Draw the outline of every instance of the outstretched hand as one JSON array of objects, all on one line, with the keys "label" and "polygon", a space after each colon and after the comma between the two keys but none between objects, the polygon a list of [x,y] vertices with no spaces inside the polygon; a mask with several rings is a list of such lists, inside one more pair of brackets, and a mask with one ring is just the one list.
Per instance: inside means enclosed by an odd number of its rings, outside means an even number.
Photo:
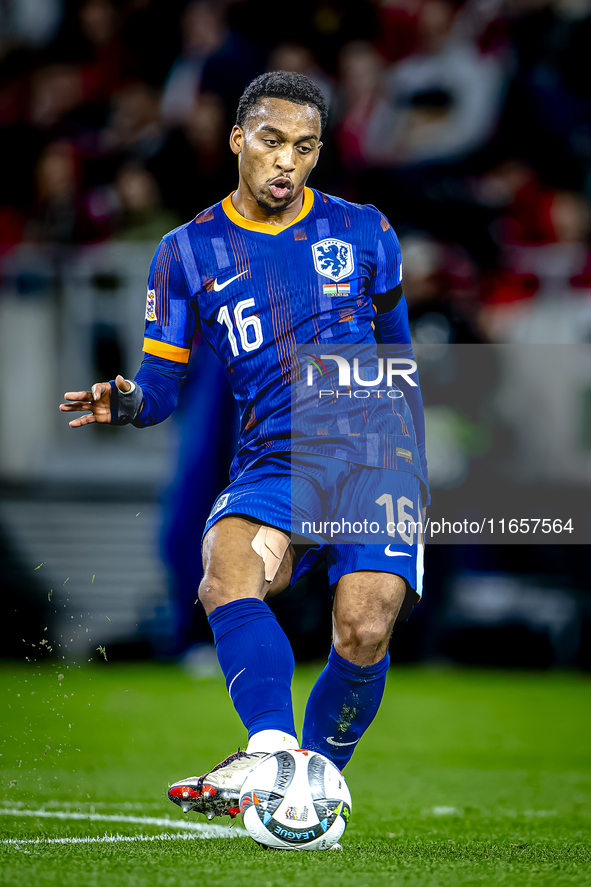
[{"label": "outstretched hand", "polygon": [[[110,397],[111,387],[110,382],[102,382],[93,384],[91,391],[66,392],[64,396],[67,402],[60,405],[59,409],[64,412],[84,412],[87,414],[69,421],[69,426],[74,428],[93,423],[111,423]],[[115,381],[118,389],[123,392],[131,390],[131,383],[118,374]]]}]

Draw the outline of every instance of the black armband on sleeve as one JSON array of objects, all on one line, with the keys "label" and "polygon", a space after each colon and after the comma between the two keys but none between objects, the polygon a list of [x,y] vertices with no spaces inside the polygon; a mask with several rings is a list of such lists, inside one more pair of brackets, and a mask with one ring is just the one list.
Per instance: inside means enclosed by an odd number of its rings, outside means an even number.
[{"label": "black armband on sleeve", "polygon": [[111,388],[110,399],[111,421],[112,425],[120,426],[130,424],[140,412],[143,406],[144,400],[143,392],[140,386],[134,381],[134,390],[126,393],[122,392],[118,389],[114,380],[110,381]]},{"label": "black armband on sleeve", "polygon": [[378,294],[371,296],[374,305],[378,315],[386,313],[394,309],[400,301],[403,295],[402,284],[399,284],[397,287],[384,293]]}]

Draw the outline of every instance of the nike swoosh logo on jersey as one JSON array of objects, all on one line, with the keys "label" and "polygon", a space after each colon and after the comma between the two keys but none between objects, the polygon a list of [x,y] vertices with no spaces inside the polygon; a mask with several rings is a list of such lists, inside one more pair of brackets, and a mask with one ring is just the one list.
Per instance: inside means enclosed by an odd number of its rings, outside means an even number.
[{"label": "nike swoosh logo on jersey", "polygon": [[327,742],[332,745],[341,747],[356,744],[359,740],[355,740],[351,742],[340,742],[333,739],[333,737],[327,737]]},{"label": "nike swoosh logo on jersey", "polygon": [[217,279],[215,279],[213,289],[214,287],[214,291],[218,292],[222,290],[231,283],[246,273],[246,271],[243,271],[230,279],[221,284],[218,284]]},{"label": "nike swoosh logo on jersey", "polygon": [[398,552],[390,551],[390,545],[389,545],[385,548],[384,552],[388,557],[392,557],[405,556],[411,557],[412,555],[410,553],[404,552]]}]

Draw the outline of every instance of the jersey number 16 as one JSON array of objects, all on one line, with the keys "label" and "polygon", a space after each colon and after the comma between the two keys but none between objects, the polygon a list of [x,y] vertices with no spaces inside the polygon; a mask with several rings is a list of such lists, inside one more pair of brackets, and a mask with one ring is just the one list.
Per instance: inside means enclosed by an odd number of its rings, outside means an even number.
[{"label": "jersey number 16", "polygon": [[[250,352],[259,348],[263,341],[263,334],[260,319],[257,315],[243,316],[245,309],[255,306],[255,299],[250,298],[238,302],[233,311],[235,325],[238,331],[242,348],[245,352]],[[223,305],[219,310],[216,321],[228,327],[228,338],[233,356],[239,356],[238,344],[229,310],[227,305]],[[249,327],[251,331],[251,337],[254,336],[254,341],[249,341]]]}]

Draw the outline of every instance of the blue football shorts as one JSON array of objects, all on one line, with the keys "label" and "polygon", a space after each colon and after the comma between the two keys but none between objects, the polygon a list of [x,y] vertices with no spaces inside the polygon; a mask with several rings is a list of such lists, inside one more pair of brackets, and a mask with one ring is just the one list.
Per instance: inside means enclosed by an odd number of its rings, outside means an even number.
[{"label": "blue football shorts", "polygon": [[422,596],[423,562],[422,504],[420,479],[409,472],[364,466],[334,458],[294,452],[265,455],[227,486],[215,502],[206,524],[204,534],[220,519],[232,515],[246,517],[289,533],[294,545],[304,545],[305,552],[296,565],[291,580],[292,585],[322,560],[326,560],[330,585],[335,585],[342,576],[356,571],[375,571],[395,574],[404,578],[414,603]]}]

